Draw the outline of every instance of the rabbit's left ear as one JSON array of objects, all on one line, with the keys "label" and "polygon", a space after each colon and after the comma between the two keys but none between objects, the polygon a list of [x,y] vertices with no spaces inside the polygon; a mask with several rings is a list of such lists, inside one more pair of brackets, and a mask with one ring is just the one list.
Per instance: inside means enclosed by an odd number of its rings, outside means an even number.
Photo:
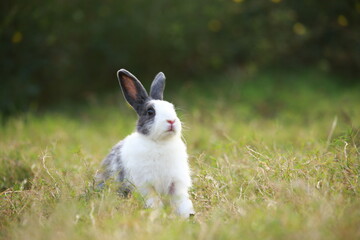
[{"label": "rabbit's left ear", "polygon": [[163,94],[165,87],[165,80],[166,78],[164,74],[165,73],[159,72],[154,79],[151,85],[150,93],[150,97],[153,99],[158,100],[163,100]]},{"label": "rabbit's left ear", "polygon": [[147,93],[145,89],[141,83],[136,77],[126,70],[124,69],[120,69],[117,73],[119,82],[125,98],[130,105],[134,108],[136,112],[140,115],[142,110],[145,103],[149,98]]}]

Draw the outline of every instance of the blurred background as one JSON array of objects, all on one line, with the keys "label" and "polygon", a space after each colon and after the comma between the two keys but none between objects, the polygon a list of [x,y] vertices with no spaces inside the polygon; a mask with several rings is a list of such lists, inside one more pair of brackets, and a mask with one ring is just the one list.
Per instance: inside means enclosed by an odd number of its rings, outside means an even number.
[{"label": "blurred background", "polygon": [[[157,72],[164,71],[175,90],[177,86],[186,86],[198,81],[214,81],[226,83],[230,79],[251,77],[252,81],[256,83],[257,75],[266,72],[292,72],[295,76],[298,71],[313,71],[332,76],[325,81],[333,81],[338,86],[349,86],[358,85],[360,78],[360,2],[349,0],[331,0],[326,2],[309,0],[216,0],[212,1],[198,0],[155,1],[141,0],[126,1],[114,0],[97,1],[93,0],[30,0],[26,1],[10,0],[2,0],[0,4],[0,70],[1,74],[0,101],[0,112],[5,116],[31,108],[36,109],[46,108],[65,101],[70,102],[83,101],[98,95],[119,90],[116,75],[118,69],[125,68],[132,72],[148,87],[150,82]],[[304,85],[317,80],[301,78],[295,81],[304,81]],[[278,81],[275,76],[266,81]]]}]

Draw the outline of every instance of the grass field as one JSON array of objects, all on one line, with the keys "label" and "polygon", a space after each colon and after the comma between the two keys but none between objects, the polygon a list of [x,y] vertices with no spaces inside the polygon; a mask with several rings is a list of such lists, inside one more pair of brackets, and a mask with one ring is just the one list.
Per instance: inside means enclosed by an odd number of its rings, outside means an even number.
[{"label": "grass field", "polygon": [[155,211],[143,208],[143,201],[137,193],[127,199],[119,198],[111,186],[100,193],[93,189],[93,177],[102,159],[116,142],[133,131],[136,118],[135,113],[127,107],[119,90],[115,96],[91,98],[85,103],[75,106],[60,106],[45,112],[30,112],[3,121],[0,130],[0,239],[215,239],[360,239],[360,87],[340,87],[328,76],[314,72],[261,74],[250,77],[235,72],[220,79],[205,79],[197,85],[188,80],[181,86],[172,86],[169,78],[165,97],[177,105],[179,114],[185,125],[183,134],[187,142],[193,181],[191,194],[197,213],[193,220],[180,220],[167,209]]}]

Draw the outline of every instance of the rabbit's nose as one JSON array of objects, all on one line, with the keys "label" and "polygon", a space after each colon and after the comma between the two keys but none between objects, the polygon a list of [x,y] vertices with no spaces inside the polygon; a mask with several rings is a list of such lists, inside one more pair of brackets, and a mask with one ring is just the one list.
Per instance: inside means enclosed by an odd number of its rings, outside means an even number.
[{"label": "rabbit's nose", "polygon": [[175,120],[167,120],[168,123],[173,124],[175,123]]}]

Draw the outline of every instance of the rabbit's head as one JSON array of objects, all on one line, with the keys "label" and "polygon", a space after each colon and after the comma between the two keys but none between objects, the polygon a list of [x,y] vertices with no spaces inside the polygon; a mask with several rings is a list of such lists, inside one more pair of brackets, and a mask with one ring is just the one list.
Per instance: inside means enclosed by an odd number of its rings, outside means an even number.
[{"label": "rabbit's head", "polygon": [[147,92],[139,80],[133,75],[125,69],[121,69],[117,73],[120,85],[124,96],[127,101],[134,109],[137,113],[139,118],[137,124],[137,131],[142,134],[154,140],[165,140],[175,136],[181,136],[181,123],[175,111],[173,104],[163,100],[163,93],[165,86],[165,75],[161,72],[156,75],[151,85],[150,97]]}]

